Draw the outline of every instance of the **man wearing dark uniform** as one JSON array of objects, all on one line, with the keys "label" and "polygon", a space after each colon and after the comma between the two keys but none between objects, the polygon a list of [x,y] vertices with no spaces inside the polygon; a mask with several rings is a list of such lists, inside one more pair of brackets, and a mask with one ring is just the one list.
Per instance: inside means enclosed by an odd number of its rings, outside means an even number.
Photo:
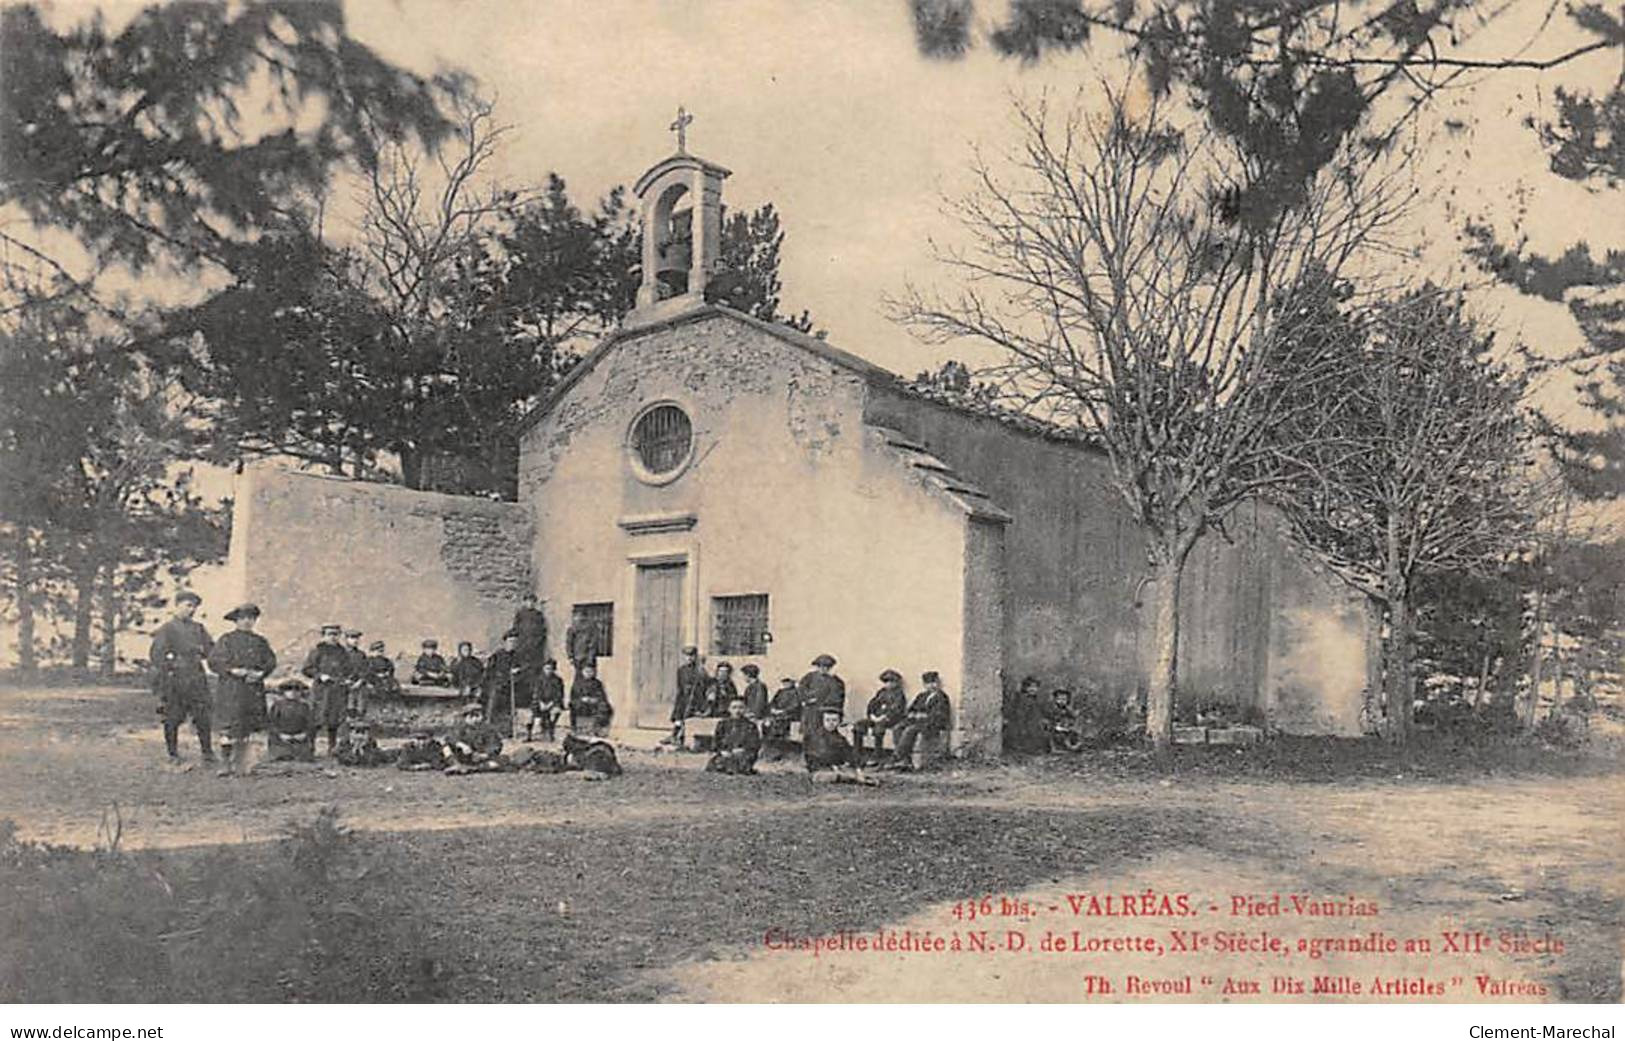
[{"label": "man wearing dark uniform", "polygon": [[368,697],[398,699],[401,691],[395,672],[394,661],[386,655],[386,645],[384,641],[374,641],[369,647],[364,676],[365,682],[358,687],[360,694],[359,700],[352,698],[351,707],[355,716],[365,715]]},{"label": "man wearing dark uniform", "polygon": [[707,771],[735,775],[754,774],[756,761],[761,749],[761,736],[756,723],[745,717],[746,703],[742,697],[736,696],[729,703],[728,716],[718,723],[714,738],[714,752],[707,764]]},{"label": "man wearing dark uniform", "polygon": [[457,657],[451,665],[451,685],[458,689],[463,700],[478,700],[482,695],[484,684],[485,666],[478,657],[473,654],[473,644],[467,641],[458,643]]},{"label": "man wearing dark uniform", "polygon": [[768,715],[768,722],[765,729],[765,737],[770,742],[780,742],[788,740],[792,723],[800,717],[802,706],[802,695],[794,677],[782,677],[780,689],[774,693],[769,704]]},{"label": "man wearing dark uniform", "polygon": [[871,785],[877,783],[865,774],[851,745],[839,731],[841,716],[834,708],[821,711],[817,728],[803,735],[804,758],[811,780],[817,783],[856,783]]},{"label": "man wearing dark uniform", "polygon": [[665,741],[682,746],[683,721],[690,717],[702,715],[711,679],[698,659],[698,649],[692,645],[683,649],[684,660],[677,670],[676,679],[676,694],[671,716],[672,734]]},{"label": "man wearing dark uniform", "polygon": [[178,732],[188,717],[194,724],[204,762],[216,762],[211,743],[211,715],[210,694],[204,664],[214,644],[205,628],[193,618],[202,598],[193,592],[183,591],[175,597],[176,615],[163,624],[154,635],[149,656],[163,727],[166,750],[171,763],[179,763]]},{"label": "man wearing dark uniform", "polygon": [[716,674],[709,689],[706,715],[723,718],[729,714],[729,706],[734,699],[740,696],[738,689],[732,677],[732,665],[727,662],[722,662],[717,665]]},{"label": "man wearing dark uniform", "polygon": [[529,709],[531,691],[526,679],[526,670],[518,649],[519,634],[511,630],[504,634],[502,647],[493,653],[485,665],[484,676],[484,717],[499,731],[511,734],[514,719],[520,709]]},{"label": "man wearing dark uniform", "polygon": [[608,731],[613,715],[613,710],[602,682],[596,678],[596,665],[584,664],[572,683],[569,698],[570,726],[573,733],[585,732],[599,737]]},{"label": "man wearing dark uniform", "polygon": [[597,625],[573,621],[566,631],[566,651],[574,673],[578,672],[583,665],[589,663],[596,665],[596,660],[600,652]]},{"label": "man wearing dark uniform", "polygon": [[800,679],[799,687],[802,699],[802,725],[803,737],[818,730],[822,713],[831,709],[844,718],[846,688],[843,680],[832,671],[837,659],[827,654],[821,654],[812,661],[814,668]]},{"label": "man wearing dark uniform", "polygon": [[347,728],[344,740],[336,756],[337,761],[343,766],[369,768],[383,765],[392,761],[395,757],[381,748],[371,734],[370,725],[364,720],[358,719],[351,722]]},{"label": "man wearing dark uniform", "polygon": [[429,730],[420,729],[414,731],[400,749],[396,759],[396,767],[401,770],[416,771],[436,770],[442,768],[445,758],[442,744]]},{"label": "man wearing dark uniform", "polygon": [[548,657],[546,621],[535,593],[526,593],[521,606],[516,612],[511,630],[516,634],[516,652],[524,673],[519,679],[527,688],[522,699],[528,705],[534,702],[533,691],[528,690],[534,683],[541,670],[541,663]]},{"label": "man wearing dark uniform", "polygon": [[853,738],[860,758],[864,757],[866,738],[872,734],[874,756],[878,759],[883,752],[884,737],[887,731],[896,727],[906,718],[908,703],[902,687],[902,677],[896,670],[887,669],[880,676],[882,686],[870,700],[866,709],[866,718],[853,723]]},{"label": "man wearing dark uniform", "polygon": [[443,749],[448,773],[464,773],[482,770],[500,770],[504,764],[500,758],[503,742],[499,729],[485,721],[483,710],[475,703],[464,708],[462,722],[447,738]]},{"label": "man wearing dark uniform", "polygon": [[281,683],[272,698],[267,713],[267,761],[314,761],[316,717],[309,703],[309,691],[304,683],[294,678]]},{"label": "man wearing dark uniform", "polygon": [[766,722],[769,716],[770,696],[767,687],[760,679],[760,667],[753,663],[748,663],[742,667],[741,671],[746,678],[746,684],[742,694],[745,701],[745,716],[760,725]]},{"label": "man wearing dark uniform", "polygon": [[421,685],[448,687],[453,685],[453,678],[449,667],[444,657],[439,654],[437,640],[430,638],[422,641],[420,654],[415,664],[410,679],[411,683]]},{"label": "man wearing dark uniform", "polygon": [[[315,726],[326,732],[326,754],[330,757],[336,753],[337,733],[346,718],[351,685],[363,678],[364,672],[357,672],[358,660],[351,650],[339,642],[341,626],[333,622],[321,626],[321,640],[310,650],[300,672],[312,681],[316,721]],[[365,655],[359,659],[361,669],[365,668]]]},{"label": "man wearing dark uniform", "polygon": [[950,708],[947,694],[941,687],[939,674],[933,670],[922,674],[923,689],[910,706],[907,718],[897,732],[895,768],[904,771],[912,770],[912,752],[920,738],[934,738],[946,732],[950,724]]},{"label": "man wearing dark uniform", "polygon": [[249,737],[263,727],[265,714],[264,677],[275,669],[276,657],[268,642],[252,630],[261,612],[256,604],[246,603],[234,608],[223,617],[236,625],[216,642],[208,658],[209,668],[218,676],[213,717],[221,732],[222,755],[225,761],[221,776],[243,772],[246,764],[246,745]]},{"label": "man wearing dark uniform", "polygon": [[[542,672],[536,683],[536,703],[533,710],[535,723],[540,729],[542,738],[550,742],[555,739],[557,720],[564,710],[566,698],[563,680],[557,673],[557,662],[550,658],[543,662]],[[527,741],[532,736],[527,730]]]}]

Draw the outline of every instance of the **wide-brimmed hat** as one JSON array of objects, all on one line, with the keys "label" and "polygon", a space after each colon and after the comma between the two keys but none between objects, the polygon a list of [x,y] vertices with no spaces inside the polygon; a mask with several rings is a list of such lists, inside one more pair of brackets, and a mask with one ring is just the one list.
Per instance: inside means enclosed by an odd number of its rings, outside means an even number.
[{"label": "wide-brimmed hat", "polygon": [[883,682],[896,682],[901,681],[902,677],[895,669],[887,669],[880,674],[879,679]]},{"label": "wide-brimmed hat", "polygon": [[837,664],[836,659],[827,653],[818,655],[811,663],[815,666],[833,667]]},{"label": "wide-brimmed hat", "polygon": [[180,592],[175,596],[174,601],[177,605],[183,603],[201,604],[202,598],[195,592],[189,590],[185,590]]},{"label": "wide-brimmed hat", "polygon": [[226,621],[235,621],[247,617],[259,617],[262,612],[258,605],[250,602],[241,604],[233,608],[224,615]]}]

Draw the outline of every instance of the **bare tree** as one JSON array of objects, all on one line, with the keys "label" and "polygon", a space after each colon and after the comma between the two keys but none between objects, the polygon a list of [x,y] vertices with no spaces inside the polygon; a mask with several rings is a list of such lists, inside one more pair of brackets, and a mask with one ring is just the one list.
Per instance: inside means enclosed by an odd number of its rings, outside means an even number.
[{"label": "bare tree", "polygon": [[441,141],[426,149],[397,143],[387,148],[369,172],[359,232],[367,292],[377,301],[398,355],[404,360],[392,398],[404,411],[400,428],[406,434],[390,447],[399,453],[405,484],[418,488],[422,449],[410,435],[419,425],[413,412],[437,391],[438,366],[416,364],[412,359],[445,357],[447,345],[441,342],[449,314],[459,306],[447,297],[461,284],[458,266],[479,255],[498,220],[520,208],[534,193],[482,182],[508,128],[495,121],[491,102],[466,96],[458,99],[453,130]]},{"label": "bare tree", "polygon": [[[1002,361],[981,373],[1024,409],[1091,434],[1109,458],[1115,488],[1149,537],[1146,581],[1153,585],[1154,664],[1149,683],[1147,729],[1159,750],[1170,742],[1178,644],[1180,582],[1196,541],[1271,482],[1269,431],[1282,424],[1286,409],[1307,407],[1271,376],[1276,357],[1293,345],[1311,342],[1295,324],[1318,310],[1281,310],[1277,301],[1290,289],[1307,286],[1333,292],[1338,274],[1394,220],[1409,194],[1349,149],[1327,171],[1283,196],[1279,178],[1217,134],[1182,124],[1167,102],[1133,103],[1123,92],[1107,88],[1102,110],[1085,115],[1080,101],[1055,118],[1045,103],[1016,106],[1024,140],[1004,176],[977,161],[978,190],[953,206],[972,243],[965,250],[938,250],[962,288],[930,299],[916,291],[895,307],[900,317],[935,342],[969,336],[997,348]],[[1311,385],[1332,367],[1299,354],[1299,377]]]},{"label": "bare tree", "polygon": [[1534,447],[1522,405],[1528,377],[1493,361],[1491,340],[1464,311],[1459,295],[1428,287],[1345,316],[1338,334],[1345,360],[1327,394],[1315,395],[1315,412],[1296,411],[1275,432],[1282,442],[1279,458],[1282,477],[1271,490],[1301,542],[1345,581],[1381,605],[1388,622],[1384,676],[1385,734],[1398,742],[1408,737],[1414,693],[1414,605],[1417,579],[1426,573],[1490,573],[1532,547],[1536,488],[1530,477]]}]

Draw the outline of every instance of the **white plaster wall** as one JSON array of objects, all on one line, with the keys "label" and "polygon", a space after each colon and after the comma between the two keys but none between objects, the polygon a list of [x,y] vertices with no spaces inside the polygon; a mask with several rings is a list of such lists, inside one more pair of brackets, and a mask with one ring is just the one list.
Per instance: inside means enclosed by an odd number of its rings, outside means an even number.
[{"label": "white plaster wall", "polygon": [[529,585],[529,515],[520,505],[284,471],[263,463],[239,477],[228,566],[232,601],[252,600],[264,610],[258,628],[277,652],[282,665],[296,667],[323,622],[335,621],[365,630],[364,644],[382,638],[391,655],[414,661],[422,638],[434,636],[448,653],[462,638],[489,652],[510,622],[520,594]]},{"label": "white plaster wall", "polygon": [[[690,565],[684,638],[711,654],[711,596],[767,592],[773,641],[766,655],[733,662],[756,661],[771,688],[781,675],[800,677],[818,652],[834,654],[849,688],[848,716],[860,711],[887,666],[903,672],[913,693],[921,670],[937,669],[957,703],[962,690],[966,517],[942,497],[930,492],[890,455],[866,446],[861,417],[865,388],[859,376],[730,318],[715,315],[681,325],[659,327],[616,345],[524,438],[521,459],[521,499],[536,508],[535,568],[551,626],[561,632],[574,602],[614,601],[616,653],[601,666],[613,702],[630,706],[635,632],[633,594],[636,558],[683,555]],[[626,459],[625,436],[640,408],[659,399],[679,403],[694,421],[695,455],[680,478],[659,487],[638,481]],[[690,514],[697,518],[693,530],[634,536],[621,527],[622,518]],[[671,680],[665,679],[661,702],[669,705]]]}]

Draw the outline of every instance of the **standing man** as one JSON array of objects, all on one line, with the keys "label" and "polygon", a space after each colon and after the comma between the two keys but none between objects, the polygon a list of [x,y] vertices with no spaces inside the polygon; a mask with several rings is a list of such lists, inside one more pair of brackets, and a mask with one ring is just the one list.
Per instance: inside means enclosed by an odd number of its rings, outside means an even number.
[{"label": "standing man", "polygon": [[880,676],[882,686],[870,700],[866,709],[866,718],[853,723],[853,738],[860,761],[864,757],[866,738],[872,734],[874,757],[877,761],[882,755],[884,738],[887,731],[895,728],[906,718],[908,705],[907,698],[902,686],[902,677],[896,670],[887,669]]},{"label": "standing man", "polygon": [[266,709],[263,680],[276,666],[276,657],[266,639],[252,631],[261,613],[257,605],[245,602],[223,616],[236,627],[221,637],[208,656],[209,667],[218,677],[213,717],[221,729],[221,750],[225,763],[219,775],[228,776],[245,771],[246,744],[250,736],[263,727]]},{"label": "standing man", "polygon": [[190,717],[196,731],[203,759],[207,763],[216,762],[211,743],[210,695],[204,665],[214,645],[205,628],[193,618],[202,598],[190,591],[183,591],[175,597],[175,615],[158,629],[154,636],[149,656],[169,762],[179,763],[178,735],[181,725]]},{"label": "standing man", "polygon": [[521,607],[515,613],[512,630],[516,635],[519,660],[525,669],[525,683],[530,684],[541,671],[541,663],[548,657],[547,644],[547,625],[537,597],[534,593],[527,592],[523,598]]},{"label": "standing man", "polygon": [[742,694],[746,704],[746,717],[761,725],[766,721],[769,715],[770,695],[767,686],[761,681],[759,666],[753,663],[746,663],[741,670],[746,679],[746,685]]},{"label": "standing man", "polygon": [[506,730],[512,738],[514,721],[521,708],[528,709],[532,703],[531,690],[527,682],[526,670],[519,647],[519,634],[511,630],[503,634],[503,645],[489,657],[484,670],[484,718],[500,731]]},{"label": "standing man", "polygon": [[834,657],[826,653],[817,656],[811,664],[815,667],[801,678],[799,686],[802,697],[802,730],[804,743],[807,736],[819,732],[823,713],[833,711],[839,716],[844,716],[846,689],[844,681],[832,671],[837,662]]},{"label": "standing man", "polygon": [[912,770],[912,751],[921,738],[933,739],[946,732],[950,723],[950,710],[948,696],[941,686],[939,674],[933,670],[921,674],[924,688],[911,705],[907,717],[897,731],[895,768],[902,771]]},{"label": "standing man", "polygon": [[300,672],[312,681],[315,717],[312,732],[319,726],[326,734],[326,754],[330,757],[336,754],[337,731],[346,718],[351,686],[364,680],[367,657],[356,649],[359,658],[340,642],[341,625],[329,622],[321,627],[321,640],[310,650]]},{"label": "standing man", "polygon": [[699,661],[697,647],[690,645],[683,649],[683,663],[679,666],[676,676],[676,692],[671,718],[673,724],[672,733],[665,741],[682,747],[682,735],[684,720],[689,717],[703,714],[711,679]]},{"label": "standing man", "polygon": [[572,680],[585,663],[596,665],[596,659],[600,651],[597,626],[582,620],[573,619],[566,633],[566,650],[573,669]]}]

